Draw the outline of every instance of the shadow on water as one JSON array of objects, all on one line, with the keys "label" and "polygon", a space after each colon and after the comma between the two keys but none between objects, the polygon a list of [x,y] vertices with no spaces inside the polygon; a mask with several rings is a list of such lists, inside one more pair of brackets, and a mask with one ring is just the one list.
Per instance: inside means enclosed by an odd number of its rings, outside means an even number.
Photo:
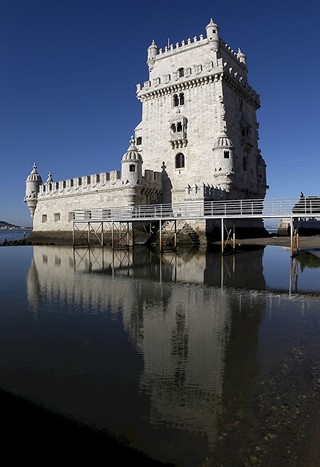
[{"label": "shadow on water", "polygon": [[[296,422],[288,412],[282,424],[277,419],[292,402],[285,399],[285,394],[294,394],[299,401],[300,380],[293,383],[291,373],[281,394],[284,368],[294,369],[295,376],[309,368],[314,380],[319,365],[314,357],[310,366],[310,353],[319,347],[318,290],[309,289],[310,296],[299,294],[298,282],[304,286],[306,272],[319,272],[301,257],[292,261],[287,250],[262,248],[222,256],[215,252],[188,250],[160,255],[143,247],[132,250],[89,249],[52,246],[34,246],[31,263],[26,268],[26,292],[6,297],[7,311],[0,315],[0,335],[3,351],[0,355],[0,374],[3,386],[9,391],[38,403],[81,424],[101,431],[105,430],[126,441],[127,445],[161,462],[182,466],[233,465],[262,465],[275,448],[273,444],[275,438],[285,439],[281,426],[294,431]],[[292,286],[292,274],[297,268],[299,281]],[[312,391],[313,387],[303,381],[301,391]],[[273,392],[278,390],[280,399],[278,406]],[[287,439],[278,445],[283,449]]]}]

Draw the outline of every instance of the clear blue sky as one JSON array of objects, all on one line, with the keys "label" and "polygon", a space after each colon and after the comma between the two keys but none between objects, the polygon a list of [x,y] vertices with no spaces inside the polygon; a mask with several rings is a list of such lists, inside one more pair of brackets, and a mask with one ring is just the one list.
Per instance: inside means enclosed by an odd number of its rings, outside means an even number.
[{"label": "clear blue sky", "polygon": [[164,0],[157,2],[148,1],[66,0],[0,0],[0,152],[1,156],[0,195],[0,219],[16,224],[31,225],[28,209],[23,202],[26,178],[35,161],[44,180],[51,169],[56,180],[120,168],[120,160],[127,147],[134,128],[140,121],[141,107],[135,96],[136,84],[147,80],[146,51],[153,38],[160,48],[169,40],[174,43],[203,33],[211,17],[219,24],[221,37],[236,51],[239,46],[247,56],[250,83],[261,96],[261,108],[258,112],[260,127],[260,147],[267,164],[268,198],[298,196],[302,190],[306,195],[319,195],[320,157],[319,143],[320,129],[320,46],[319,33],[320,1],[268,0],[219,1]]}]

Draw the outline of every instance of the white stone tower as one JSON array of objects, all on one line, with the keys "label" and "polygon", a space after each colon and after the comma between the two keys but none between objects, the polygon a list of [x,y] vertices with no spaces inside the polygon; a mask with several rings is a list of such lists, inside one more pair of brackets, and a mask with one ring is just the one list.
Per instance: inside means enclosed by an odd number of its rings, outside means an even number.
[{"label": "white stone tower", "polygon": [[[260,106],[259,96],[248,83],[246,58],[239,48],[235,53],[220,37],[218,26],[212,19],[206,27],[206,37],[200,36],[160,49],[153,41],[148,50],[147,62],[150,75],[143,85],[137,85],[137,96],[142,104],[142,120],[136,128],[135,137],[137,147],[143,158],[145,166],[153,170],[159,170],[164,163],[171,192],[170,199],[174,202],[188,201],[197,191],[197,199],[244,198],[264,198],[266,191],[266,166],[258,147],[258,125],[255,113]],[[168,194],[164,192],[164,199],[169,199]]]},{"label": "white stone tower", "polygon": [[26,180],[26,191],[24,201],[28,206],[30,211],[31,217],[33,218],[36,207],[38,201],[38,197],[39,187],[42,183],[42,179],[40,175],[39,175],[37,171],[37,166],[34,162],[32,170]]}]

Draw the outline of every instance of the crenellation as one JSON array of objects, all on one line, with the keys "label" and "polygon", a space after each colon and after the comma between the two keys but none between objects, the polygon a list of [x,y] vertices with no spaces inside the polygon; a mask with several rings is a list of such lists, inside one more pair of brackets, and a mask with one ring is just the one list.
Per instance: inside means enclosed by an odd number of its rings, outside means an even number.
[{"label": "crenellation", "polygon": [[79,191],[90,191],[106,188],[114,186],[115,182],[121,179],[121,172],[116,170],[114,171],[106,172],[73,178],[54,182],[52,181],[48,182],[48,181],[39,186],[39,197],[56,196],[69,194],[71,195]]}]

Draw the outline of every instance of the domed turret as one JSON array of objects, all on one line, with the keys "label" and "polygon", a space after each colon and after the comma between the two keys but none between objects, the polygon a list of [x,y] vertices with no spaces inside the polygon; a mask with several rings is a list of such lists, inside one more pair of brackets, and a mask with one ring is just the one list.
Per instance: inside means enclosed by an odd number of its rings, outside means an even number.
[{"label": "domed turret", "polygon": [[34,162],[33,167],[31,172],[29,175],[26,180],[26,192],[25,196],[24,201],[28,206],[30,211],[31,217],[33,218],[37,203],[38,199],[37,200],[38,196],[39,187],[42,183],[42,181],[41,177],[38,173],[37,170],[37,166]]},{"label": "domed turret", "polygon": [[234,176],[233,165],[233,155],[234,147],[231,139],[227,136],[225,132],[218,135],[213,148],[214,154],[214,176],[217,183],[220,187],[228,191],[231,189],[232,181]]},{"label": "domed turret", "polygon": [[141,184],[142,176],[142,164],[143,162],[141,154],[137,150],[133,136],[132,136],[130,140],[130,146],[126,152],[123,156],[122,161],[122,171],[121,175],[122,183],[129,184],[133,186]]},{"label": "domed turret", "polygon": [[147,61],[148,66],[150,71],[153,69],[157,54],[158,54],[158,48],[153,39],[152,43],[147,50],[148,50]]},{"label": "domed turret", "polygon": [[246,55],[242,52],[240,48],[238,48],[237,57],[241,64],[242,63],[246,68]]},{"label": "domed turret", "polygon": [[210,21],[210,22],[206,27],[207,36],[208,42],[212,51],[218,51],[219,47],[220,40],[219,35],[219,28],[217,24],[213,22],[212,17]]}]

